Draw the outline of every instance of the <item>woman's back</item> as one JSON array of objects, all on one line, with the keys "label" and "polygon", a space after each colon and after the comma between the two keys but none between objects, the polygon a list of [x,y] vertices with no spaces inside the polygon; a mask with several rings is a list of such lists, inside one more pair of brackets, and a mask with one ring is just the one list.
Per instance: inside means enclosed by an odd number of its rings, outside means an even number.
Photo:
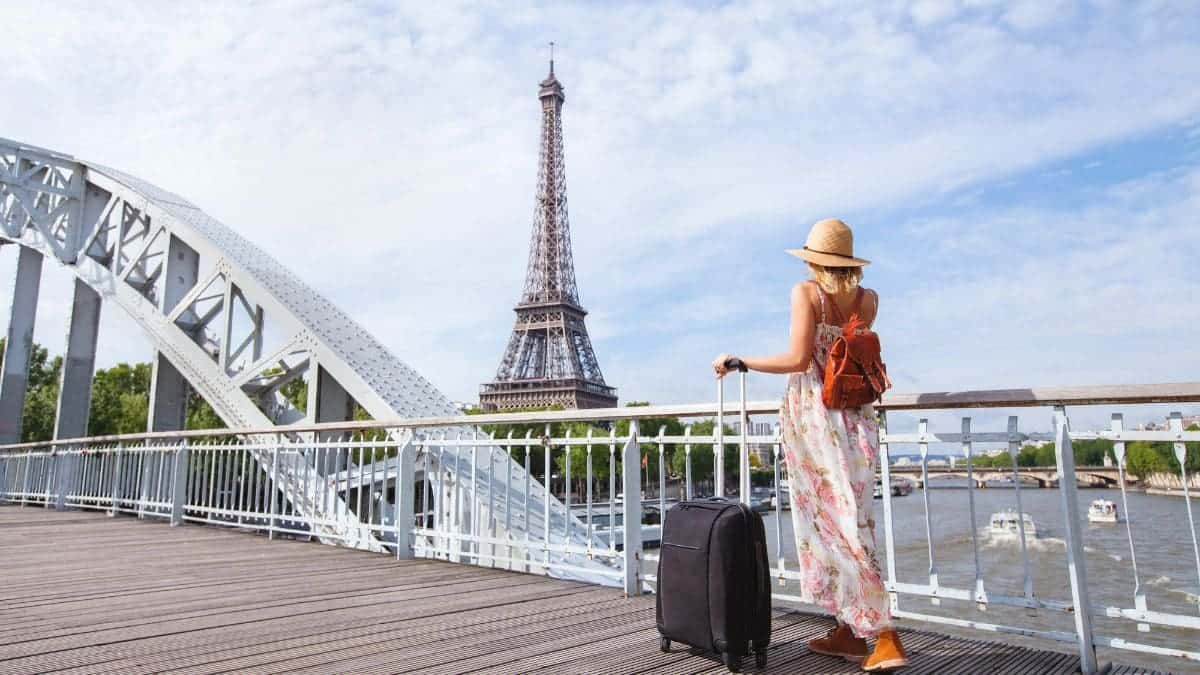
[{"label": "woman's back", "polygon": [[855,314],[869,327],[874,323],[878,310],[878,295],[874,290],[859,286],[852,290],[835,294],[831,294],[823,290],[816,281],[804,282],[819,325],[833,326],[841,329],[850,316]]}]

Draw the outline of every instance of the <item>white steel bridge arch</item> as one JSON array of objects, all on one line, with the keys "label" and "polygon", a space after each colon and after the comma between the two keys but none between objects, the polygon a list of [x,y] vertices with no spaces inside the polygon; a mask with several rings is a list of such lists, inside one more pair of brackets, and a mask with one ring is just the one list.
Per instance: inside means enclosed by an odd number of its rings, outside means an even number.
[{"label": "white steel bridge arch", "polygon": [[[399,360],[362,327],[264,251],[187,200],[126,173],[54,151],[0,138],[0,244],[16,244],[20,251],[0,392],[0,443],[18,442],[42,260],[52,258],[72,273],[76,281],[55,430],[56,439],[85,437],[100,304],[119,307],[147,334],[155,348],[148,431],[171,431],[183,429],[188,386],[195,388],[230,428],[276,428],[285,433],[289,424],[349,421],[356,403],[377,419],[450,416],[458,413],[450,400],[417,372]],[[343,465],[320,467],[330,480],[315,493],[300,477],[307,467],[279,467],[292,505],[324,522],[338,522],[328,538],[375,550],[382,547],[347,506],[340,494],[353,487]],[[476,502],[516,491],[513,481],[493,483],[494,475],[523,476],[524,470],[504,453],[494,453],[505,468],[475,466],[457,461],[437,473],[472,488]],[[529,497],[535,518],[524,525],[532,540],[574,518],[552,497],[544,501],[542,485],[530,478]],[[307,373],[309,385],[305,410],[296,409],[279,389]],[[397,441],[423,449],[419,433]]]},{"label": "white steel bridge arch", "polygon": [[[357,323],[254,244],[181,197],[122,172],[60,154],[0,139],[0,238],[54,258],[110,304],[115,303],[146,332],[156,347],[231,427],[259,427],[300,421],[339,421],[347,417],[322,405],[321,393],[330,404],[337,386],[374,417],[431,416],[456,413],[448,398],[390,352]],[[316,383],[307,411],[291,410],[286,401],[272,400],[280,387],[315,365],[333,378]],[[264,336],[273,333],[282,338],[265,352]]]}]

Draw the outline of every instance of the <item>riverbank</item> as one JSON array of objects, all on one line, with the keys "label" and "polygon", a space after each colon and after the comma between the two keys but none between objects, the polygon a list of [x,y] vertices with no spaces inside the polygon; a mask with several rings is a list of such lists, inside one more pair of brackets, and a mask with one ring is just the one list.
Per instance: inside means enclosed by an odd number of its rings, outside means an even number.
[{"label": "riverbank", "polygon": [[1182,498],[1185,496],[1185,492],[1181,489],[1153,488],[1145,488],[1144,493],[1148,495],[1177,497]]}]

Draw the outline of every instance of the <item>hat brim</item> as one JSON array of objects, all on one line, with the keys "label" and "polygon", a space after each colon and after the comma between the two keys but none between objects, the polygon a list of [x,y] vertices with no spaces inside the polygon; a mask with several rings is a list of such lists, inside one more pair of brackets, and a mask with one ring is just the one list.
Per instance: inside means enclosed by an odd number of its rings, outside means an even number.
[{"label": "hat brim", "polygon": [[826,267],[862,267],[870,264],[868,260],[848,256],[844,256],[810,250],[806,248],[800,249],[790,249],[785,251],[788,253],[812,263]]}]

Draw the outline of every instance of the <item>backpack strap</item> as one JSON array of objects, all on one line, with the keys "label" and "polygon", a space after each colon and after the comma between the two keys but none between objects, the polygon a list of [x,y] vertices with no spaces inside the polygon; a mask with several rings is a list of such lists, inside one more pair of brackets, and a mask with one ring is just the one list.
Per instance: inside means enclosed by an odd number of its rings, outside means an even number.
[{"label": "backpack strap", "polygon": [[[822,323],[833,326],[844,326],[846,319],[835,300],[824,291],[820,286],[814,282],[818,290],[822,304]],[[831,307],[830,316],[834,321],[826,321],[826,306]]]},{"label": "backpack strap", "polygon": [[821,309],[820,323],[826,323],[826,310],[825,293],[818,283],[814,281],[809,281],[817,291]]},{"label": "backpack strap", "polygon": [[861,308],[862,302],[865,295],[864,289],[860,286],[857,289],[857,294],[850,310],[850,315],[852,316],[858,314]]}]

